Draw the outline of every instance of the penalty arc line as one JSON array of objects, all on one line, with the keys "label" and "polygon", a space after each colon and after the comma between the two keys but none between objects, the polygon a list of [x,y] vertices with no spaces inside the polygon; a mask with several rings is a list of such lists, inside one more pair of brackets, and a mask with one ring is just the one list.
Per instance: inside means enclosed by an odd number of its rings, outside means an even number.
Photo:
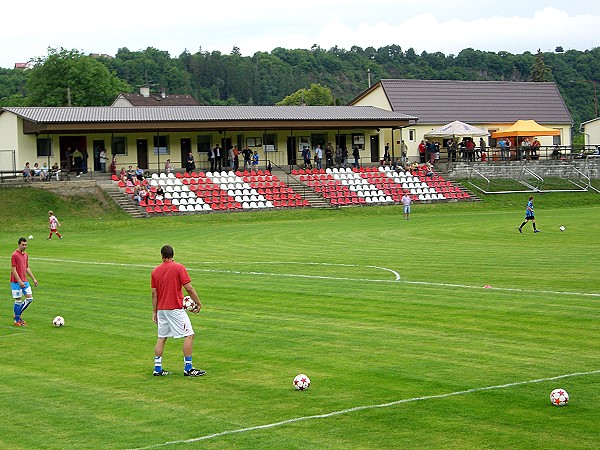
[{"label": "penalty arc line", "polygon": [[380,404],[359,406],[323,414],[298,417],[268,424],[225,431],[190,439],[173,441],[136,448],[131,450],[143,450],[156,448],[179,444],[185,444],[207,440],[227,435],[277,427],[297,422],[309,420],[323,419],[354,412],[381,408],[385,408],[406,403],[436,399],[442,399],[461,395],[492,390],[509,388],[519,386],[558,380],[567,378],[600,374],[600,369],[586,372],[578,372],[551,377],[510,383],[499,385],[487,386],[475,388],[443,394],[416,397]]}]

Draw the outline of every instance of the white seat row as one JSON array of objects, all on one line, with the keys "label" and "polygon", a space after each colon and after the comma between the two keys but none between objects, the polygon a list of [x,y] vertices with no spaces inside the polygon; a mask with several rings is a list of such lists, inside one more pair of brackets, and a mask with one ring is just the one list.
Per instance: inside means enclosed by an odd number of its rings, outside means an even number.
[{"label": "white seat row", "polygon": [[154,179],[164,179],[169,178],[173,179],[176,178],[174,174],[172,173],[167,174],[163,173],[158,174],[156,173],[152,173],[151,178]]},{"label": "white seat row", "polygon": [[204,204],[202,205],[198,204],[194,205],[188,204],[189,205],[179,204],[178,208],[180,212],[190,212],[207,211],[211,211],[212,209],[208,204]]},{"label": "white seat row", "polygon": [[246,201],[242,203],[242,208],[245,209],[255,209],[268,208],[272,208],[273,206],[272,202],[270,201],[260,201],[256,202],[254,201],[248,202]]}]

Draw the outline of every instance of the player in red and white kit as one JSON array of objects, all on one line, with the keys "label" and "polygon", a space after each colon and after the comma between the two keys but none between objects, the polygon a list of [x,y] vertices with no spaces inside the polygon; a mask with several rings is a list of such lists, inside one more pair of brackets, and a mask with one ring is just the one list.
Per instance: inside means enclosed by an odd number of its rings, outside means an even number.
[{"label": "player in red and white kit", "polygon": [[53,211],[50,210],[48,213],[49,217],[49,223],[50,233],[48,239],[49,240],[51,240],[53,232],[54,233],[56,233],[60,240],[62,237],[58,231],[57,232],[57,227],[61,225],[60,224],[58,220],[54,215]]}]

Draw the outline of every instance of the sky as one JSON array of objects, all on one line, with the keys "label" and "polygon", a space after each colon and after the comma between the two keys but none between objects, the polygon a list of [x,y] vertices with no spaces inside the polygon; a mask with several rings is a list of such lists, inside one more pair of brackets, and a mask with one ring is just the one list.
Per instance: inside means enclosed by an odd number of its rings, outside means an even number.
[{"label": "sky", "polygon": [[276,47],[309,49],[315,44],[322,48],[379,47],[395,44],[405,50],[412,47],[419,54],[423,51],[457,55],[464,48],[494,52],[505,51],[516,54],[525,52],[552,51],[560,45],[563,49],[588,50],[600,45],[600,2],[585,1],[523,0],[486,1],[454,0],[303,0],[296,2],[277,0],[224,0],[206,3],[200,0],[144,0],[104,0],[100,2],[30,0],[24,3],[12,0],[2,4],[2,38],[0,42],[0,68],[13,68],[15,63],[46,56],[48,48],[76,49],[82,52],[115,55],[120,47],[135,51],[153,47],[177,57],[185,50],[194,53],[200,50],[230,53],[235,45],[245,57],[260,51],[269,52]]}]

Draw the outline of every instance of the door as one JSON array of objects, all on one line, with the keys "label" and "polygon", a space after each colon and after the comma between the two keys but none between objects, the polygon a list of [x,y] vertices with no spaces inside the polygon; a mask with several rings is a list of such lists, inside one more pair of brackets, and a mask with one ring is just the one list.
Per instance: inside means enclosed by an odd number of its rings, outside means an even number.
[{"label": "door", "polygon": [[370,144],[371,162],[375,162],[379,163],[380,161],[379,139],[379,135],[371,135],[370,138]]},{"label": "door", "polygon": [[87,152],[87,143],[86,136],[59,136],[60,158],[60,166],[62,170],[69,172],[74,168],[73,164],[73,160],[72,156],[68,158],[67,156],[68,152],[71,156],[75,149],[79,149],[85,156]]},{"label": "door", "polygon": [[148,143],[147,139],[137,139],[137,165],[142,169],[148,169]]},{"label": "door", "polygon": [[94,171],[99,171],[101,170],[99,157],[100,153],[104,148],[105,150],[104,140],[93,140],[93,161]]},{"label": "door", "polygon": [[290,135],[287,139],[287,161],[288,165],[296,165],[297,161],[296,159],[297,151],[296,141],[296,137]]},{"label": "door", "polygon": [[189,138],[181,138],[180,142],[181,156],[181,167],[185,167],[185,164],[187,160],[189,154],[192,150],[191,145],[191,139]]}]

